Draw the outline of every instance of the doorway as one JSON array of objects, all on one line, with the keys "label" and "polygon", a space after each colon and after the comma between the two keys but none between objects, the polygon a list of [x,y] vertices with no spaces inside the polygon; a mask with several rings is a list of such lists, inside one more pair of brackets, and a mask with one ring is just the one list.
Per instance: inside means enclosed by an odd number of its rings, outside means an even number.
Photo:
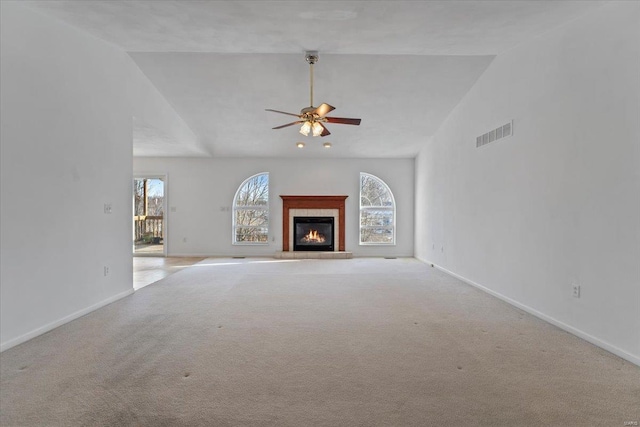
[{"label": "doorway", "polygon": [[165,219],[166,205],[166,176],[135,176],[133,184],[133,204],[134,208],[133,217],[133,254],[137,256],[166,256],[166,223]]}]

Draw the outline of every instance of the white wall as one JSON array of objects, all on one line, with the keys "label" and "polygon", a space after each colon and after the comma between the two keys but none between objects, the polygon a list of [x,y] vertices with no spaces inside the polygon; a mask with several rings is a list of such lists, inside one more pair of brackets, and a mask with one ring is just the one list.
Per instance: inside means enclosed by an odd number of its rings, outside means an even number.
[{"label": "white wall", "polygon": [[[44,332],[109,302],[132,292],[131,232],[132,144],[132,115],[137,112],[150,122],[174,122],[173,129],[180,129],[179,117],[170,117],[166,102],[160,97],[126,53],[57,21],[32,11],[19,4],[2,1],[1,6],[0,94],[1,98],[1,230],[0,343],[3,350]],[[112,203],[112,214],[104,214],[104,203]],[[102,275],[104,265],[110,268],[109,276]]]},{"label": "white wall", "polygon": [[171,153],[178,152],[190,156],[211,156],[199,140],[183,120],[132,60],[127,57],[127,65],[130,70],[130,77],[128,81],[128,95],[130,102],[130,109],[133,116],[133,136],[135,140],[133,155],[143,155],[147,152],[157,152],[157,146],[161,145],[161,151]]},{"label": "white wall", "polygon": [[[610,4],[526,44],[498,56],[425,147],[416,160],[416,257],[433,263],[638,364],[640,360],[640,5],[636,1]],[[514,136],[476,149],[475,137],[509,120],[514,119]],[[571,286],[574,281],[581,285],[582,297],[573,299]]]},{"label": "white wall", "polygon": [[[169,209],[167,213],[168,255],[254,255],[271,256],[282,249],[282,201],[278,195],[347,195],[345,240],[346,250],[353,252],[355,256],[413,256],[414,172],[414,159],[198,159],[134,158],[134,174],[168,174],[167,193]],[[260,172],[270,172],[270,241],[268,246],[254,246],[232,245],[232,216],[231,208],[235,192],[245,179]],[[359,172],[367,172],[377,176],[388,184],[395,197],[397,208],[397,233],[395,246],[360,246],[358,242],[359,176]]]}]

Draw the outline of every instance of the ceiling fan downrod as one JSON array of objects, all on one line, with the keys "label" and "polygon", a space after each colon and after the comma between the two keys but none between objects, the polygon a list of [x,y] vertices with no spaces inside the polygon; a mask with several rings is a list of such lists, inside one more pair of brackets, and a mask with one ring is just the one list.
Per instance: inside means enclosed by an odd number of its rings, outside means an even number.
[{"label": "ceiling fan downrod", "polygon": [[318,60],[318,52],[316,51],[306,51],[306,55],[305,57],[306,61],[310,64],[310,108],[313,108],[313,66]]}]

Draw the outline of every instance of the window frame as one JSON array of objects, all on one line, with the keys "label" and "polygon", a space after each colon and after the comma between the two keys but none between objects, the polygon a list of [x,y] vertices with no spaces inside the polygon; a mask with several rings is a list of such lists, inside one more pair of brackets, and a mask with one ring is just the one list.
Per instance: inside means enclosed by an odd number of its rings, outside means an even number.
[{"label": "window frame", "polygon": [[[261,172],[248,177],[243,181],[235,192],[232,204],[232,245],[269,245],[269,232],[271,219],[270,216],[270,201],[269,203],[270,193],[269,189],[270,181],[269,172]],[[237,200],[240,193],[250,181],[264,175],[266,175],[267,183],[267,201],[266,205],[249,205],[237,206]],[[236,212],[239,210],[244,210],[265,211],[267,214],[267,220],[266,224],[253,226],[249,225],[244,225],[238,226],[236,222]],[[266,241],[262,242],[256,241],[237,241],[237,235],[236,231],[238,227],[249,228],[266,228]]]},{"label": "window frame", "polygon": [[[359,245],[366,246],[396,246],[396,204],[394,195],[389,186],[380,178],[372,174],[364,172],[360,172],[359,183]],[[388,194],[391,201],[391,206],[363,206],[362,202],[363,180],[363,176],[374,180],[377,182],[385,189]],[[387,211],[392,213],[392,220],[390,225],[382,226],[362,226],[363,212],[367,211]],[[392,238],[390,242],[363,242],[362,237],[362,233],[363,229],[370,229],[391,230]]]}]

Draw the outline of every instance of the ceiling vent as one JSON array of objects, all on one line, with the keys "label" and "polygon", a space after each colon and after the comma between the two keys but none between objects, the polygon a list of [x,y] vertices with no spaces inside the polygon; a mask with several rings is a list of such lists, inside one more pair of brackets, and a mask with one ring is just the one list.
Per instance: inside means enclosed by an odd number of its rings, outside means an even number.
[{"label": "ceiling vent", "polygon": [[476,147],[478,148],[487,144],[513,135],[513,120],[503,125],[484,134],[477,137],[476,140]]}]

